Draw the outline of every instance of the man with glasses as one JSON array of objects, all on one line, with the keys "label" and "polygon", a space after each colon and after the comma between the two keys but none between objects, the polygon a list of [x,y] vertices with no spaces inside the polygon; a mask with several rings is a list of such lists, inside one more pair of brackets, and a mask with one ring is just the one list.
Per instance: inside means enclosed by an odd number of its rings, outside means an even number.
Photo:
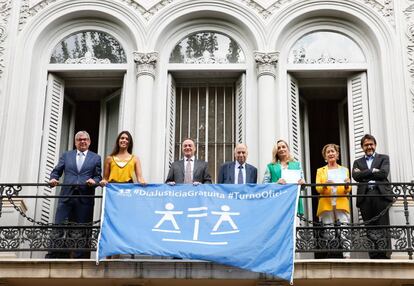
[{"label": "man with glasses", "polygon": [[[51,172],[49,184],[53,187],[59,185],[59,178],[64,174],[63,185],[74,185],[72,186],[62,186],[60,195],[65,196],[94,196],[96,186],[101,180],[101,157],[95,153],[88,150],[91,143],[89,134],[85,131],[79,131],[75,136],[75,145],[76,149],[63,153],[53,171]],[[55,218],[55,224],[74,223],[87,224],[91,224],[93,217],[94,197],[65,197],[59,198]],[[59,236],[63,234],[61,230],[56,238],[52,239],[52,243],[54,247],[61,248],[69,247]],[[45,258],[69,258],[70,252],[49,252]],[[78,251],[72,254],[72,258],[89,258],[90,253]],[[85,235],[84,240],[88,240],[90,235]],[[89,244],[85,243],[83,247],[87,248]]]},{"label": "man with glasses", "polygon": [[[352,176],[354,180],[360,183],[365,183],[358,186],[357,193],[357,207],[360,209],[362,217],[367,226],[377,225],[386,226],[390,226],[389,212],[387,208],[391,204],[393,200],[391,188],[389,185],[379,185],[375,183],[381,183],[388,182],[388,177],[390,169],[390,163],[388,155],[376,153],[376,140],[374,136],[367,134],[361,138],[361,146],[365,154],[364,156],[354,161],[352,172]],[[372,228],[367,228],[367,235],[373,244],[374,250],[387,249],[391,246],[388,229]],[[371,259],[389,259],[391,253],[386,251],[373,251],[368,253]],[[375,195],[366,197],[360,195]]]}]

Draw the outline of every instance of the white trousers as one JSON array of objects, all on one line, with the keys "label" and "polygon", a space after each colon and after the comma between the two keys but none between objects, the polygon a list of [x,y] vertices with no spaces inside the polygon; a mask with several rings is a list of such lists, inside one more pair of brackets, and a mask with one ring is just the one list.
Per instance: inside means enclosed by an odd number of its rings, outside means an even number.
[{"label": "white trousers", "polygon": [[[334,209],[333,211],[326,211],[322,213],[319,217],[323,224],[327,226],[332,225],[332,227],[337,219],[341,224],[348,224],[350,221],[350,215],[346,212],[342,210],[338,210]],[[342,246],[345,250],[350,248],[350,239],[346,237],[345,233],[349,233],[347,231],[343,232],[341,230],[341,236]],[[343,255],[346,258],[350,258],[350,252],[344,252]]]}]

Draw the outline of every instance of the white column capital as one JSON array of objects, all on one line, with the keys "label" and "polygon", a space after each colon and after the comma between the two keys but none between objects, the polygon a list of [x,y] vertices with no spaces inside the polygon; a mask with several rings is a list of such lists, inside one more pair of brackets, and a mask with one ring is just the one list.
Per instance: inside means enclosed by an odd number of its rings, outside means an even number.
[{"label": "white column capital", "polygon": [[257,67],[258,77],[265,75],[269,75],[274,77],[275,79],[276,77],[276,69],[279,58],[279,52],[263,52],[255,51],[254,53],[254,57]]},{"label": "white column capital", "polygon": [[136,64],[137,71],[136,76],[138,77],[142,75],[148,75],[154,78],[155,80],[155,71],[156,65],[158,58],[158,52],[150,52],[146,53],[134,51],[133,53],[134,61]]}]

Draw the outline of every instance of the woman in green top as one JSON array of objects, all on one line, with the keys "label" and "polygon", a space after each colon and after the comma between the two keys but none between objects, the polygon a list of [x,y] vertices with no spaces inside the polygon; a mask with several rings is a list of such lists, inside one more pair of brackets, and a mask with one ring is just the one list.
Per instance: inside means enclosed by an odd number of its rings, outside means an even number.
[{"label": "woman in green top", "polygon": [[[270,183],[287,184],[286,180],[282,176],[282,170],[286,169],[293,170],[301,170],[300,162],[294,161],[293,157],[291,156],[288,144],[283,140],[278,140],[272,151],[272,162],[267,165],[265,174],[263,179],[263,183]],[[304,212],[302,199],[299,200],[297,213],[303,216]],[[297,183],[300,184],[304,184],[305,182],[303,178],[302,171],[301,176]]]}]

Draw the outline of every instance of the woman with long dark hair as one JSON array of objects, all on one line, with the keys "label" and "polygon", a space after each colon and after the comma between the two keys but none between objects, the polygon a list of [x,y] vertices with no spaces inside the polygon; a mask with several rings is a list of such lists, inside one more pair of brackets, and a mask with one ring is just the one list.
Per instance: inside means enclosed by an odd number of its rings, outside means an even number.
[{"label": "woman with long dark hair", "polygon": [[133,141],[132,136],[129,131],[121,131],[116,139],[115,145],[111,154],[105,159],[104,168],[104,173],[103,180],[99,183],[104,187],[108,182],[125,183],[138,183],[145,184],[145,181],[142,176],[142,171],[140,161],[138,157],[133,154]]}]

